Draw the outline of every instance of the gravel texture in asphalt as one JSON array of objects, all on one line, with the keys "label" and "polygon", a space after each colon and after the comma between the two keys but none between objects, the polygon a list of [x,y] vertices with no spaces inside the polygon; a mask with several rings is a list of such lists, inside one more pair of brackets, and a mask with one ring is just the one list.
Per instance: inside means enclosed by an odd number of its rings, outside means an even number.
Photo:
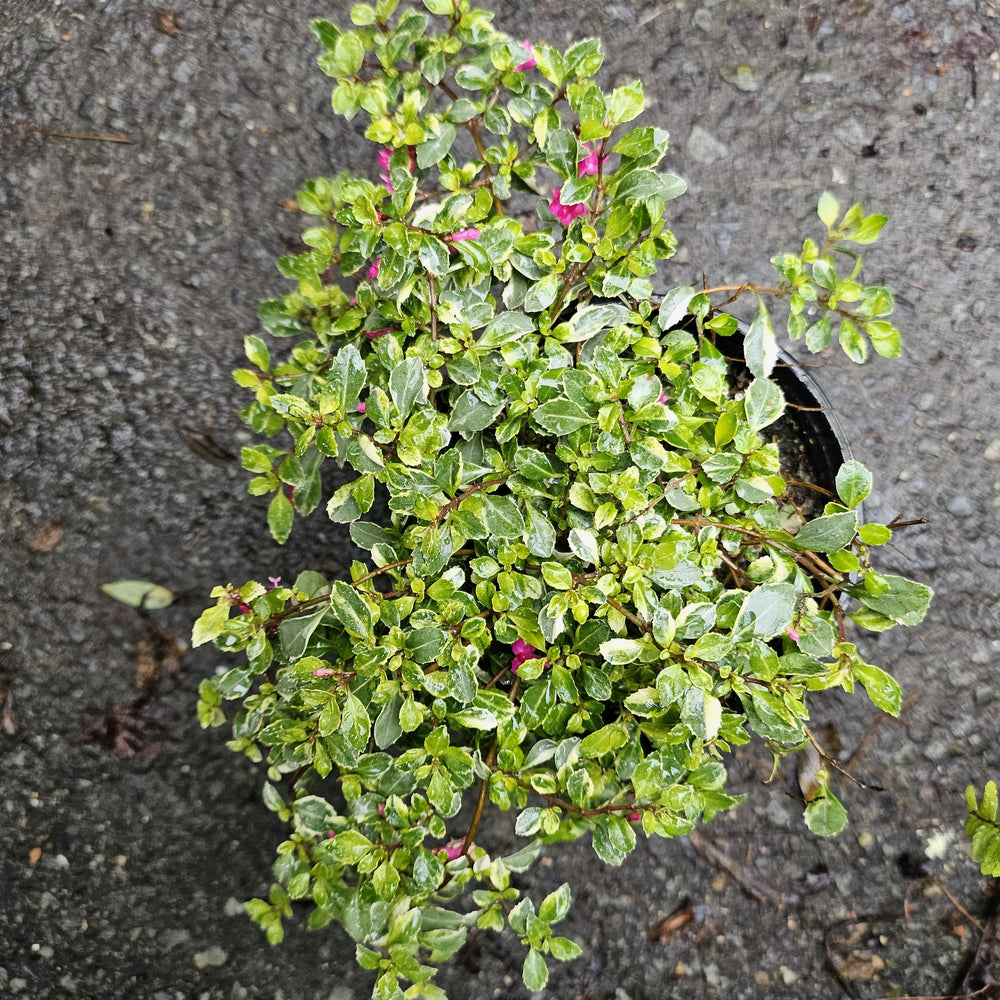
[{"label": "gravel texture in asphalt", "polygon": [[[363,1000],[372,986],[339,930],[308,934],[297,919],[283,947],[271,949],[239,904],[265,891],[281,827],[260,802],[261,776],[194,719],[197,685],[222,659],[212,651],[180,649],[213,584],[316,569],[337,575],[350,557],[346,533],[319,512],[282,548],[272,543],[233,454],[252,440],[236,415],[246,399],[232,381],[259,299],[287,288],[272,262],[298,243],[301,220],[285,204],[305,179],[351,167],[376,173],[370,146],[329,111],[330,82],[317,70],[309,17],[347,18],[345,0],[186,0],[0,0],[0,643],[0,904],[0,996],[106,1000]],[[962,838],[963,788],[1000,775],[997,662],[1000,657],[1000,338],[997,165],[1000,160],[1000,5],[990,0],[780,2],[776,0],[485,1],[512,33],[562,43],[596,33],[606,42],[605,84],[640,76],[648,88],[646,120],[671,131],[670,168],[688,179],[689,194],[669,207],[680,250],[662,277],[667,284],[771,279],[769,258],[815,232],[815,200],[824,188],[892,219],[868,257],[868,276],[897,289],[905,357],[858,368],[833,353],[816,373],[877,485],[869,516],[929,520],[899,533],[884,566],[932,584],[938,596],[923,626],[865,639],[866,656],[896,673],[908,698],[902,720],[881,720],[860,694],[815,700],[815,727],[876,791],[838,784],[853,823],[838,839],[819,841],[804,829],[791,766],[769,787],[770,755],[758,744],[740,751],[730,786],[748,802],[704,829],[701,841],[643,842],[620,869],[603,867],[586,842],[556,849],[522,885],[537,898],[570,876],[578,890],[563,932],[585,946],[581,960],[555,969],[544,997],[625,1000],[716,997],[832,1000],[949,993],[975,949],[988,899]],[[506,938],[476,937],[440,978],[454,1000],[528,996],[518,977],[523,953]],[[150,579],[178,593],[178,602],[146,619],[100,592],[102,582]],[[689,901],[692,920],[668,936],[661,921]],[[770,904],[746,894],[747,871],[773,893]],[[729,870],[705,857],[713,848],[739,864]],[[158,673],[156,690],[136,686]]]}]

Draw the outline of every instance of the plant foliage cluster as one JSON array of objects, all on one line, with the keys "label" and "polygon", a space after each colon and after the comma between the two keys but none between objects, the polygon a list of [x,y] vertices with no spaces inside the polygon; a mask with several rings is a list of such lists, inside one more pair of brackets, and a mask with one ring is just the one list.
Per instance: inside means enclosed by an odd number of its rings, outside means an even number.
[{"label": "plant foliage cluster", "polygon": [[[264,802],[291,826],[275,862],[272,893],[247,907],[275,943],[296,899],[312,903],[310,927],[339,922],[357,942],[357,960],[377,975],[373,997],[442,997],[431,977],[473,929],[511,930],[527,949],[523,981],[534,990],[547,982],[546,957],[573,959],[581,948],[553,931],[571,903],[568,884],[535,903],[512,884],[546,843],[590,835],[597,855],[617,866],[643,836],[675,837],[739,801],[725,790],[727,753],[758,733],[780,754],[809,742],[807,695],[861,684],[877,707],[898,713],[900,688],[849,641],[848,621],[872,631],[920,622],[931,595],[926,586],[872,568],[872,550],[890,541],[892,529],[859,516],[872,477],[860,463],[847,461],[820,513],[807,520],[790,504],[778,448],[768,433],[786,407],[773,373],[778,349],[764,293],[788,301],[788,333],[816,352],[836,339],[852,359],[900,352],[887,289],[860,284],[857,246],[873,242],[886,219],[822,196],[819,212],[827,237],[776,259],[778,286],[652,291],[655,273],[676,247],[664,213],[685,182],[660,169],[669,137],[655,126],[628,127],[645,107],[639,82],[604,91],[594,80],[603,56],[593,38],[563,50],[511,39],[465,0],[429,0],[398,13],[394,0],[354,6],[349,29],[313,21],[338,115],[368,115],[374,180],[346,173],[307,182],[297,204],[316,221],[302,236],[308,250],[277,262],[296,289],[260,306],[264,329],[292,345],[276,356],[262,337],[246,337],[247,367],[234,375],[255,396],[244,419],[271,442],[243,449],[252,494],[269,495],[269,529],[283,542],[295,519],[322,504],[368,555],[337,581],[306,571],[291,585],[217,587],[193,638],[245,656],[245,664],[202,682],[199,710],[203,725],[233,724],[231,748],[267,765]],[[761,303],[743,344],[750,382],[736,390],[726,352],[738,324],[722,307],[743,292]],[[484,808],[513,809],[523,849],[498,857],[475,839]],[[818,834],[836,833],[847,819],[822,770],[804,820]],[[326,497],[320,471],[329,458],[346,471]],[[365,518],[381,493],[391,514],[382,524]]]}]

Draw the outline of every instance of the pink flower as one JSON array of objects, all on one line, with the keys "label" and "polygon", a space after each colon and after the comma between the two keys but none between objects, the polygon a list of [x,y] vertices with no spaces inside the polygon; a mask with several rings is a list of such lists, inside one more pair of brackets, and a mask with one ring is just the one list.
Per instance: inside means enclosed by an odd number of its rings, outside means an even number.
[{"label": "pink flower", "polygon": [[335,831],[331,830],[328,830],[326,836],[329,841],[335,839],[336,835]]},{"label": "pink flower", "polygon": [[368,277],[370,281],[374,281],[378,276],[382,258],[380,256],[370,267],[368,271]]},{"label": "pink flower", "polygon": [[571,205],[563,205],[560,200],[561,188],[556,188],[553,192],[554,197],[549,204],[549,208],[553,215],[560,223],[564,228],[568,228],[574,219],[587,213],[586,205],[582,203]]},{"label": "pink flower", "polygon": [[533,51],[533,47],[529,39],[525,39],[522,44],[529,54],[529,58],[515,67],[515,72],[523,72],[537,67],[537,63],[534,57]]},{"label": "pink flower", "polygon": [[798,642],[800,638],[800,635],[797,630],[789,626],[786,631],[789,638],[794,642]]},{"label": "pink flower", "polygon": [[454,232],[445,238],[451,242],[458,242],[474,240],[481,236],[481,231],[477,228],[471,227]]},{"label": "pink flower", "polygon": [[312,675],[319,678],[325,678],[333,676],[336,672],[330,668],[319,668],[313,671],[312,670]]},{"label": "pink flower", "polygon": [[377,807],[378,815],[381,817],[385,817],[385,803],[379,803]]},{"label": "pink flower", "polygon": [[522,638],[518,638],[512,645],[513,659],[511,668],[511,672],[516,673],[520,666],[526,661],[535,658],[539,652],[534,647],[529,644]]},{"label": "pink flower", "polygon": [[239,612],[242,614],[251,614],[251,608],[245,604],[239,604]]},{"label": "pink flower", "polygon": [[662,404],[667,402],[667,397],[666,395],[661,393],[658,397],[658,398],[657,402]]},{"label": "pink flower", "polygon": [[464,839],[457,839],[451,841],[441,849],[445,852],[448,861],[454,860],[459,857],[464,853]]},{"label": "pink flower", "polygon": [[357,405],[357,412],[364,414],[366,411],[366,404],[363,402],[359,402]]},{"label": "pink flower", "polygon": [[378,330],[365,331],[365,336],[371,340],[377,339],[393,331],[392,328],[385,328]]},{"label": "pink flower", "polygon": [[588,155],[578,163],[578,176],[593,175],[599,173],[599,168],[600,160],[597,152],[593,150],[588,143],[582,143],[583,147],[587,150]]},{"label": "pink flower", "polygon": [[630,821],[637,821],[641,819],[641,814],[637,811],[634,810],[628,814],[627,819]]},{"label": "pink flower", "polygon": [[281,582],[281,576],[273,577],[269,576],[268,579],[271,585],[268,590],[275,589]]},{"label": "pink flower", "polygon": [[[390,160],[395,150],[385,146],[379,153],[377,160],[380,171],[379,176],[390,195],[393,193],[394,189],[391,182],[390,169]],[[412,173],[416,165],[415,148],[411,146],[408,149],[410,162],[409,165],[409,172]]]}]

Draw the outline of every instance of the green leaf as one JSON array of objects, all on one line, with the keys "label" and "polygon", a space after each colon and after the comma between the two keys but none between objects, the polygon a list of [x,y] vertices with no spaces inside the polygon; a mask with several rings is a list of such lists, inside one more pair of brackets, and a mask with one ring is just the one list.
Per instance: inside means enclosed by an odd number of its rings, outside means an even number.
[{"label": "green leaf", "polygon": [[613,638],[601,643],[599,649],[600,654],[607,663],[617,665],[630,663],[635,661],[643,651],[643,646],[639,641],[623,638]]},{"label": "green leaf", "polygon": [[310,614],[300,617],[286,620],[281,622],[278,628],[278,634],[282,652],[289,662],[293,662],[304,656],[310,639],[326,614],[328,607],[324,604]]},{"label": "green leaf", "polygon": [[546,897],[539,906],[538,915],[541,919],[550,924],[556,923],[564,919],[568,912],[571,902],[571,891],[568,883],[564,883]]},{"label": "green leaf", "polygon": [[749,385],[744,397],[744,408],[748,424],[751,430],[758,431],[772,423],[785,412],[785,397],[779,386],[768,378],[757,378]]},{"label": "green leaf", "polygon": [[763,584],[750,592],[744,600],[737,619],[737,627],[752,624],[753,633],[763,639],[770,639],[784,632],[790,624],[795,611],[797,593],[791,584]]},{"label": "green leaf", "polygon": [[283,491],[279,491],[272,499],[268,508],[268,526],[273,537],[280,543],[285,543],[290,533],[294,517],[294,507]]},{"label": "green leaf", "polygon": [[499,538],[521,538],[525,532],[525,521],[515,500],[509,496],[498,496],[490,494],[483,497],[483,519],[489,534]]},{"label": "green leaf", "polygon": [[524,962],[522,976],[525,986],[532,991],[540,991],[544,988],[548,980],[548,969],[543,955],[536,948],[531,948]]},{"label": "green leaf", "polygon": [[824,191],[820,197],[818,205],[817,213],[822,223],[829,229],[834,226],[838,218],[840,209],[837,199],[828,191]]},{"label": "green leaf", "polygon": [[664,297],[661,302],[658,313],[660,328],[665,332],[673,329],[688,313],[688,307],[692,299],[698,293],[692,286],[680,286],[670,290]]},{"label": "green leaf", "polygon": [[867,354],[866,342],[854,323],[845,317],[841,317],[839,339],[842,348],[847,356],[854,362],[860,364],[865,361]]},{"label": "green leaf", "polygon": [[407,635],[404,641],[405,647],[411,659],[422,665],[434,662],[447,643],[447,635],[442,629],[432,626],[426,626],[415,629]]},{"label": "green leaf", "polygon": [[862,464],[855,460],[850,460],[843,463],[836,475],[836,487],[838,495],[846,506],[853,509],[859,505],[871,492],[873,477],[869,470]]},{"label": "green leaf", "polygon": [[746,364],[756,380],[768,379],[777,360],[777,340],[769,314],[762,300],[758,300],[759,304],[757,313],[744,340],[744,349]]},{"label": "green leaf", "polygon": [[334,360],[329,379],[330,389],[341,408],[345,411],[356,403],[366,380],[366,371],[365,364],[356,346],[350,343],[339,350]]},{"label": "green leaf", "polygon": [[424,370],[423,361],[418,357],[408,357],[393,368],[389,380],[390,395],[402,418],[407,418],[416,400],[425,401],[427,396],[427,387]]},{"label": "green leaf", "polygon": [[192,645],[196,647],[214,639],[220,634],[228,621],[231,605],[224,603],[206,609],[194,623],[192,635]]},{"label": "green leaf", "polygon": [[827,789],[824,794],[818,796],[808,803],[804,812],[804,819],[807,826],[813,833],[819,836],[833,836],[841,832],[847,824],[848,818],[847,811],[837,798]]},{"label": "green leaf", "polygon": [[532,415],[534,421],[543,429],[558,436],[566,436],[581,427],[595,422],[595,418],[578,405],[568,399],[557,399],[545,403],[535,409]]},{"label": "green leaf", "polygon": [[930,587],[895,575],[888,574],[881,577],[887,587],[880,595],[873,595],[867,592],[864,587],[856,586],[848,588],[848,592],[866,606],[900,624],[910,626],[918,624],[923,620],[930,603],[933,593]]},{"label": "green leaf", "polygon": [[594,305],[587,305],[577,310],[568,322],[569,334],[560,338],[565,342],[580,342],[590,339],[603,330],[626,323],[630,311],[618,303],[602,303]]},{"label": "green leaf", "polygon": [[366,639],[373,639],[373,621],[371,612],[366,603],[352,586],[343,580],[333,581],[331,588],[331,608],[335,616],[349,632]]},{"label": "green leaf", "polygon": [[795,547],[803,551],[832,552],[845,548],[850,545],[857,532],[859,525],[856,513],[852,510],[844,512],[822,516],[806,523],[792,540]]},{"label": "green leaf", "polygon": [[631,826],[624,818],[617,816],[598,817],[593,834],[593,848],[603,862],[618,867],[635,847],[635,833]]},{"label": "green leaf", "polygon": [[628,740],[628,735],[624,727],[620,724],[612,723],[586,736],[579,744],[579,755],[586,758],[596,758],[612,752],[623,746]]},{"label": "green leaf", "polygon": [[880,668],[860,661],[854,661],[851,667],[854,678],[864,685],[869,698],[876,706],[885,712],[894,716],[898,716],[901,703],[901,688],[897,681]]},{"label": "green leaf", "polygon": [[132,580],[121,580],[101,585],[101,590],[114,599],[132,607],[148,610],[158,610],[166,607],[173,603],[174,594],[166,588],[148,581]]}]

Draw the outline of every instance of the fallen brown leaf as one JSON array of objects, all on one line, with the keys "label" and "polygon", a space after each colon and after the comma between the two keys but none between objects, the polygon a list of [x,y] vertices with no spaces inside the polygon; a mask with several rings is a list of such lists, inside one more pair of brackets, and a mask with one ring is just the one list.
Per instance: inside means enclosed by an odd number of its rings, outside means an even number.
[{"label": "fallen brown leaf", "polygon": [[178,431],[189,448],[200,457],[208,461],[220,464],[232,463],[237,460],[234,455],[222,447],[212,438],[208,435],[187,427],[179,427]]},{"label": "fallen brown leaf", "polygon": [[35,846],[29,852],[28,857],[29,865],[35,865],[40,859],[42,852],[41,847]]},{"label": "fallen brown leaf", "polygon": [[28,542],[28,547],[34,552],[48,552],[56,546],[63,536],[63,528],[60,522],[48,522],[39,528]]},{"label": "fallen brown leaf", "polygon": [[154,13],[154,20],[157,28],[167,34],[173,37],[177,35],[180,29],[180,25],[175,15],[167,11],[158,9]]},{"label": "fallen brown leaf", "polygon": [[17,734],[18,726],[13,711],[13,699],[10,682],[7,678],[0,677],[0,727],[9,737]]},{"label": "fallen brown leaf", "polygon": [[137,655],[135,673],[135,685],[140,688],[145,688],[154,684],[158,675],[158,664],[152,641],[143,635],[138,641],[136,651]]},{"label": "fallen brown leaf", "polygon": [[650,926],[648,930],[648,937],[650,941],[664,942],[693,919],[694,914],[689,900],[685,899],[672,913],[662,920]]}]

